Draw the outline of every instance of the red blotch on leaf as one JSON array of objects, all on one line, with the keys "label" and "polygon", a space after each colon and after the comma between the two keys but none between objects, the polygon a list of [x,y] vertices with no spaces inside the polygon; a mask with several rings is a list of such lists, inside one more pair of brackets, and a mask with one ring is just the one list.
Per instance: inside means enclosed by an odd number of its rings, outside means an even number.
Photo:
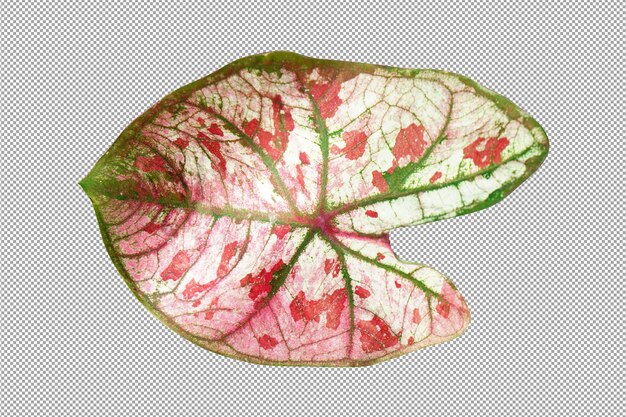
[{"label": "red blotch on leaf", "polygon": [[431,184],[435,182],[442,177],[442,173],[439,171],[438,171],[434,173],[429,180],[429,181]]},{"label": "red blotch on leaf", "polygon": [[334,259],[325,259],[324,266],[324,270],[326,274],[329,274],[335,261]]},{"label": "red blotch on leaf", "polygon": [[246,275],[240,282],[241,287],[251,285],[248,296],[253,300],[257,300],[262,295],[269,293],[272,288],[270,284],[274,274],[284,265],[284,261],[280,260],[270,269],[265,269],[255,276],[251,274]]},{"label": "red blotch on leaf", "polygon": [[379,171],[373,171],[372,174],[372,185],[374,185],[381,193],[385,193],[388,189],[388,185],[381,172]]},{"label": "red blotch on leaf", "polygon": [[142,229],[150,234],[152,234],[161,228],[161,226],[151,221]]},{"label": "red blotch on leaf", "polygon": [[385,260],[385,255],[379,252],[378,252],[376,256],[376,260],[379,261],[383,260],[384,258]]},{"label": "red blotch on leaf", "polygon": [[205,120],[203,118],[199,117],[196,119],[198,123],[202,126],[205,126]]},{"label": "red blotch on leaf", "polygon": [[[253,285],[250,289],[248,295],[250,299],[257,301],[261,301],[263,299],[259,298],[267,294],[271,291],[271,285],[267,282],[262,282]],[[271,278],[268,280],[271,281]],[[255,306],[257,305],[255,302]]]},{"label": "red blotch on leaf", "polygon": [[362,287],[357,285],[355,288],[354,293],[361,298],[367,298],[371,295],[370,291]]},{"label": "red blotch on leaf", "polygon": [[448,318],[450,311],[450,303],[444,300],[440,300],[436,306],[436,310],[440,316],[441,315],[444,319]]},{"label": "red blotch on leaf", "polygon": [[167,172],[166,163],[160,156],[156,155],[151,157],[140,156],[139,155],[135,161],[135,167],[142,171],[146,173],[156,171],[163,172]]},{"label": "red blotch on leaf", "polygon": [[319,101],[324,95],[325,93],[328,89],[330,85],[329,83],[321,83],[319,84],[312,84],[310,91],[311,95],[314,99]]},{"label": "red blotch on leaf", "polygon": [[382,319],[375,315],[371,320],[367,321],[363,320],[359,320],[356,327],[359,329],[361,334],[360,339],[363,351],[369,353],[382,350],[394,346],[398,343],[398,337],[393,334],[387,324]]},{"label": "red blotch on leaf", "polygon": [[304,176],[300,165],[296,166],[296,178],[298,183],[303,190],[305,189]]},{"label": "red blotch on leaf", "polygon": [[227,244],[224,248],[221,258],[219,266],[217,270],[217,275],[219,279],[229,272],[229,265],[231,260],[237,251],[238,244],[237,240]]},{"label": "red blotch on leaf", "polygon": [[373,218],[378,218],[378,213],[375,211],[371,210],[367,210],[365,213],[366,216]]},{"label": "red blotch on leaf", "polygon": [[322,313],[326,312],[326,327],[331,329],[336,330],[339,325],[341,312],[342,312],[346,303],[347,297],[345,289],[337,289],[331,294],[327,294],[318,300],[307,300],[303,291],[299,292],[290,304],[290,310],[292,318],[297,322],[302,320],[306,323],[312,321],[319,322]]},{"label": "red blotch on leaf", "polygon": [[[226,172],[226,161],[221,151],[221,145],[218,141],[202,140],[200,143],[214,156],[219,160],[216,165],[218,169],[222,176],[225,176]],[[207,137],[200,132],[198,135],[198,137],[202,136]]]},{"label": "red blotch on leaf", "polygon": [[394,282],[396,288],[400,288],[402,287],[400,283],[397,281]]},{"label": "red blotch on leaf", "polygon": [[258,136],[260,146],[264,149],[267,154],[275,161],[280,157],[281,153],[280,145],[275,142],[275,136],[269,132],[262,129],[260,129],[257,136]]},{"label": "red blotch on leaf", "polygon": [[255,133],[259,125],[259,121],[257,119],[253,119],[244,124],[244,132],[247,136],[252,137]]},{"label": "red blotch on leaf", "polygon": [[[208,310],[205,312],[204,319],[209,320],[213,319],[215,311],[211,309],[212,310]],[[217,297],[211,301],[210,306],[211,308],[215,308],[217,306],[219,297]]]},{"label": "red blotch on leaf", "polygon": [[342,136],[345,143],[345,147],[340,149],[337,145],[333,145],[332,152],[336,154],[341,153],[345,153],[346,158],[351,160],[355,160],[363,156],[367,142],[368,137],[364,132],[354,131],[344,132]]},{"label": "red blotch on leaf", "polygon": [[291,131],[295,128],[295,124],[292,117],[291,110],[286,107],[282,101],[281,96],[277,94],[272,101],[273,112],[273,116],[276,130],[282,130]]},{"label": "red blotch on leaf", "polygon": [[272,230],[272,233],[278,237],[280,239],[284,238],[285,235],[291,231],[291,226],[288,224],[284,224],[282,225],[275,225]]},{"label": "red blotch on leaf", "polygon": [[310,90],[312,97],[317,101],[321,117],[325,119],[329,118],[335,115],[338,107],[343,101],[339,98],[339,94],[341,87],[341,83],[337,80],[330,83],[313,84]]},{"label": "red blotch on leaf", "polygon": [[463,149],[463,153],[464,159],[473,159],[474,164],[480,168],[483,168],[493,163],[501,163],[501,153],[509,144],[509,140],[505,137],[500,138],[494,137],[488,138],[480,137]]},{"label": "red blotch on leaf", "polygon": [[425,130],[423,126],[413,123],[405,128],[401,129],[396,137],[396,141],[393,148],[392,152],[396,159],[398,160],[404,157],[409,157],[410,162],[416,162],[423,153],[426,145],[424,138],[424,132]]},{"label": "red blotch on leaf", "polygon": [[412,345],[414,342],[414,337],[410,337],[408,340],[408,345]]},{"label": "red blotch on leaf", "polygon": [[335,277],[339,274],[340,270],[340,264],[337,260],[333,259],[326,259],[324,263],[324,270],[327,275],[332,271],[333,278],[334,277]]},{"label": "red blotch on leaf", "polygon": [[421,316],[418,309],[416,307],[413,311],[412,316],[412,322],[415,324],[419,324],[421,321]]},{"label": "red blotch on leaf", "polygon": [[162,271],[160,275],[163,280],[173,280],[175,281],[181,278],[184,273],[189,269],[190,265],[190,259],[188,255],[185,251],[178,251],[175,255],[169,265]]},{"label": "red blotch on leaf", "polygon": [[184,149],[189,145],[189,141],[179,137],[173,143],[177,146],[182,149]]},{"label": "red blotch on leaf", "polygon": [[303,152],[299,152],[299,157],[301,164],[308,165],[310,164],[310,160],[307,154]]},{"label": "red blotch on leaf", "polygon": [[272,133],[263,130],[259,130],[257,135],[260,145],[275,162],[283,153],[287,149],[289,132],[293,130],[295,126],[290,110],[286,108],[282,102],[281,96],[277,95],[272,100],[272,117],[274,132]]},{"label": "red blotch on leaf", "polygon": [[208,131],[213,134],[219,136],[223,136],[224,134],[222,130],[216,123],[212,123],[209,128]]},{"label": "red blotch on leaf", "polygon": [[260,337],[257,339],[260,346],[262,348],[265,350],[270,350],[274,348],[278,343],[278,341],[273,337],[269,335],[265,334],[264,335]]},{"label": "red blotch on leaf", "polygon": [[195,296],[199,293],[206,291],[213,287],[216,283],[216,279],[206,284],[200,284],[195,281],[195,279],[191,279],[187,285],[186,285],[185,289],[182,294],[184,298],[189,300]]}]

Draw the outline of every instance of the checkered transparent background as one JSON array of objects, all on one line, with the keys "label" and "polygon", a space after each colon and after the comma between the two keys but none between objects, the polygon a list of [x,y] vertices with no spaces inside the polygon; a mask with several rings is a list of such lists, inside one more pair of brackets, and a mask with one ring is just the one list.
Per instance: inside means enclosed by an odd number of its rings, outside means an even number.
[{"label": "checkered transparent background", "polygon": [[[2,37],[2,176],[2,363],[0,403],[3,415],[259,415],[467,415],[624,415],[625,255],[625,87],[624,12],[616,2],[491,2],[484,5],[404,2],[246,2],[203,2],[188,5],[180,2],[134,4],[39,2],[4,3],[0,14]],[[488,210],[452,220],[396,231],[391,242],[402,257],[434,266],[452,278],[467,299],[474,317],[469,329],[460,339],[372,367],[353,369],[281,368],[247,364],[206,352],[165,328],[133,298],[105,252],[90,203],[77,184],[130,121],[167,93],[245,55],[283,48],[312,56],[409,67],[440,68],[464,74],[515,101],[543,125],[552,143],[551,152],[543,167],[504,202]]]}]

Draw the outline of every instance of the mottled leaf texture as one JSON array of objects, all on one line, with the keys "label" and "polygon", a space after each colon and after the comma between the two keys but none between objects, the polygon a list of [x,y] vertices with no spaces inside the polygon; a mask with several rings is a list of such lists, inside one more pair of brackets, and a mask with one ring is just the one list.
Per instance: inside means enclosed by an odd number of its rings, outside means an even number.
[{"label": "mottled leaf texture", "polygon": [[469,321],[469,309],[453,283],[428,266],[402,261],[392,252],[387,234],[392,229],[448,218],[482,209],[500,201],[533,172],[547,155],[548,143],[542,127],[508,100],[459,75],[440,71],[406,69],[314,59],[287,52],[275,52],[241,59],[169,95],[132,122],[81,183],[93,203],[107,250],[133,293],[160,320],[187,339],[211,351],[241,360],[274,365],[354,366],[371,364],[454,338],[463,332]]}]

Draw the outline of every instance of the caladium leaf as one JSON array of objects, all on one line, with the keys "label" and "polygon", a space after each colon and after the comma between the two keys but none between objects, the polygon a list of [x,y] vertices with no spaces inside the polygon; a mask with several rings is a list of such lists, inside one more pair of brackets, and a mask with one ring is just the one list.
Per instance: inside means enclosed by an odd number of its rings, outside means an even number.
[{"label": "caladium leaf", "polygon": [[510,102],[463,77],[442,71],[401,69],[364,64],[318,60],[283,51],[244,58],[169,95],[132,122],[81,183],[93,203],[108,252],[134,294],[165,324],[201,347],[238,359],[266,364],[351,366],[371,364],[456,337],[469,325],[469,309],[454,285],[432,267],[400,261],[391,250],[387,233],[394,228],[428,222],[472,212],[500,201],[535,170],[547,154],[548,142],[540,125]]}]

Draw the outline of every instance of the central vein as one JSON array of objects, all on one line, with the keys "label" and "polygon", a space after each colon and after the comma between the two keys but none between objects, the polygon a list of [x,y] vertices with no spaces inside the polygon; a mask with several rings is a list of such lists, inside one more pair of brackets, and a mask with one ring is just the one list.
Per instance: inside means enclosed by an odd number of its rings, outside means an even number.
[{"label": "central vein", "polygon": [[326,208],[326,198],[328,178],[329,145],[328,130],[324,120],[321,116],[319,108],[315,100],[308,91],[306,93],[312,105],[313,116],[319,136],[321,153],[322,155],[322,169],[320,183],[317,212],[319,216]]}]

